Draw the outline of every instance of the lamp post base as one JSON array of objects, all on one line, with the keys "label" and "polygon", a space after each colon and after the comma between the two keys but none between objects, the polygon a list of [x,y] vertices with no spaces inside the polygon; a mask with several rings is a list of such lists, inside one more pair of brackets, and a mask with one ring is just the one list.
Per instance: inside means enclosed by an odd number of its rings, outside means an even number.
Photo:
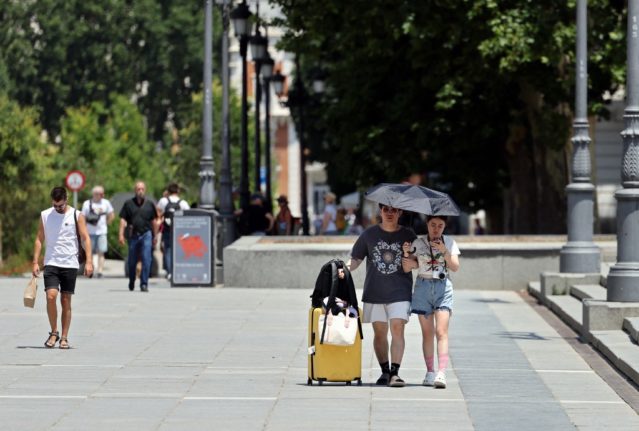
[{"label": "lamp post base", "polygon": [[617,202],[617,263],[611,267],[607,280],[607,300],[617,302],[639,302],[639,250],[636,246],[639,242],[639,230],[638,226],[639,220],[639,188],[627,188],[618,190],[615,194]]},{"label": "lamp post base", "polygon": [[607,301],[612,302],[639,302],[639,262],[633,263],[618,263],[611,267],[607,280]]},{"label": "lamp post base", "polygon": [[560,273],[599,273],[601,268],[601,251],[599,247],[590,242],[569,242],[563,246],[560,252]]}]

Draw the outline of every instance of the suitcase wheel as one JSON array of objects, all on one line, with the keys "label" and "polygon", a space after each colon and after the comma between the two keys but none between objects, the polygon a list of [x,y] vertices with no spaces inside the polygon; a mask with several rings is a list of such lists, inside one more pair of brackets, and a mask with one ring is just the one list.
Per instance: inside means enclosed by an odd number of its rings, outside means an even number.
[{"label": "suitcase wheel", "polygon": [[362,382],[361,378],[359,379],[357,379],[357,386],[362,386]]},{"label": "suitcase wheel", "polygon": [[308,386],[312,386],[312,379],[310,378],[308,378],[307,383]]},{"label": "suitcase wheel", "polygon": [[346,386],[351,386],[351,381],[347,381],[346,384]]}]

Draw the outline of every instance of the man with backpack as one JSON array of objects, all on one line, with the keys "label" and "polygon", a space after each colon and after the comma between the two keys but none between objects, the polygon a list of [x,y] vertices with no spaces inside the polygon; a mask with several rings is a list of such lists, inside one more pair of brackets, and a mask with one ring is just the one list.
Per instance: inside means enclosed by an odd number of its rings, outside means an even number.
[{"label": "man with backpack", "polygon": [[85,217],[89,234],[91,239],[92,249],[92,255],[98,256],[97,273],[98,278],[102,277],[105,261],[105,255],[108,249],[107,232],[108,234],[108,226],[113,220],[115,216],[114,209],[110,201],[104,197],[104,188],[97,184],[92,190],[92,198],[84,202],[81,210]]},{"label": "man with backpack", "polygon": [[168,195],[160,199],[157,206],[158,212],[163,219],[161,227],[162,233],[162,239],[163,261],[167,279],[171,280],[172,274],[172,225],[174,213],[177,211],[190,209],[190,205],[179,197],[179,186],[175,183],[170,183],[167,188]]}]

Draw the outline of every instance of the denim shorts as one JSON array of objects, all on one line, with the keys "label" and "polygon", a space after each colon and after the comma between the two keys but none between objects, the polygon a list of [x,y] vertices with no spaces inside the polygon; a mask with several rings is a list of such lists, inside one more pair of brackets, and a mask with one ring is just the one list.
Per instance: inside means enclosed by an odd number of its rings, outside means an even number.
[{"label": "denim shorts", "polygon": [[411,309],[412,313],[427,316],[438,310],[447,310],[452,314],[453,302],[453,287],[452,283],[448,278],[444,280],[432,279],[428,279],[417,277],[412,298]]},{"label": "denim shorts", "polygon": [[92,248],[92,254],[98,254],[98,253],[102,254],[106,253],[108,249],[107,236],[106,234],[102,235],[90,235],[90,237]]}]

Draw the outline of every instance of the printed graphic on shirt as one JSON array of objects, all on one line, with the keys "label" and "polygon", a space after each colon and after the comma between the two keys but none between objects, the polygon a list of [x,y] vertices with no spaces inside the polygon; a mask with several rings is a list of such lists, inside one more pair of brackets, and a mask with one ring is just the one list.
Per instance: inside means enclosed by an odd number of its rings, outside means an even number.
[{"label": "printed graphic on shirt", "polygon": [[[414,241],[413,245],[419,264],[418,273],[420,277],[427,278],[443,279],[450,274],[446,265],[444,254],[435,248],[430,246],[427,238],[421,238]],[[447,236],[443,238],[445,246],[451,255],[459,255],[460,251],[455,240]]]},{"label": "printed graphic on shirt", "polygon": [[373,261],[378,271],[383,274],[391,274],[397,272],[401,266],[401,247],[399,243],[392,243],[390,244],[380,239],[377,244],[373,249]]},{"label": "printed graphic on shirt", "polygon": [[417,255],[419,263],[420,274],[428,274],[434,272],[442,273],[446,274],[447,272],[445,262],[444,254],[432,247],[432,255],[430,254],[431,249],[424,247]]}]

